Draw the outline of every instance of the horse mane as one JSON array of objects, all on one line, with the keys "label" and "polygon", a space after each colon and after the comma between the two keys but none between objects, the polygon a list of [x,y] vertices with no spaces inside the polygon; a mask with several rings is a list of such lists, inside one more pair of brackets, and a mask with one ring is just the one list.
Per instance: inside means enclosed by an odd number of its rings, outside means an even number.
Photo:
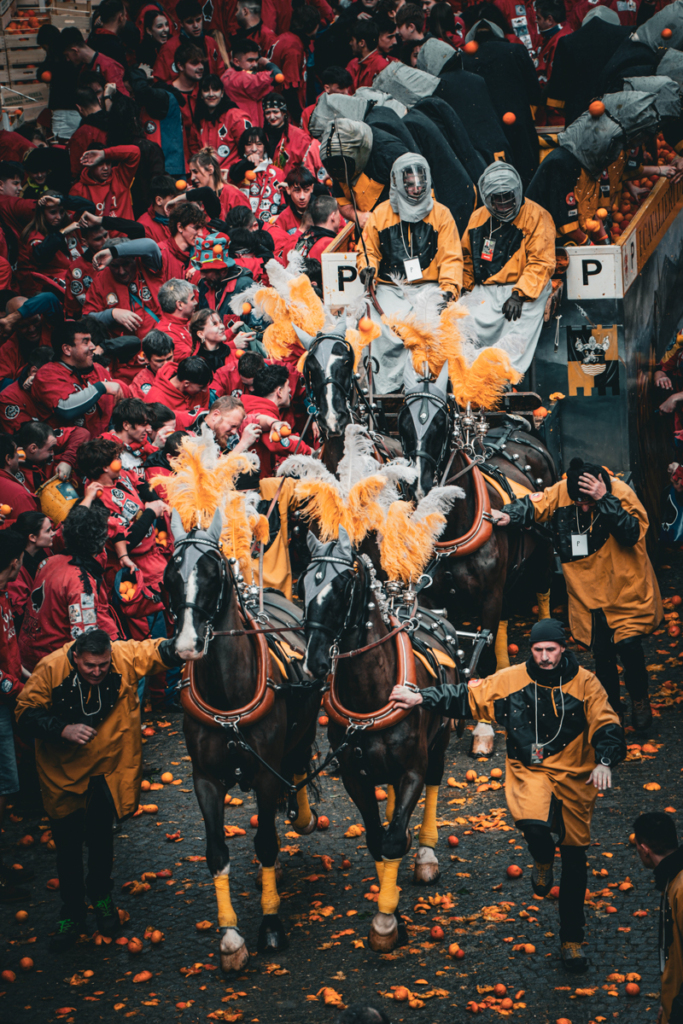
[{"label": "horse mane", "polygon": [[226,558],[237,558],[244,573],[251,574],[251,543],[255,540],[267,543],[269,536],[268,520],[257,511],[257,496],[236,490],[235,481],[239,474],[258,470],[258,458],[251,454],[221,454],[211,430],[204,423],[200,437],[190,436],[183,438],[178,456],[170,461],[174,472],[172,476],[157,476],[150,480],[150,485],[163,484],[171,507],[177,510],[186,532],[194,528],[209,529],[215,510],[220,509],[223,515],[223,530],[221,536],[221,548]]}]

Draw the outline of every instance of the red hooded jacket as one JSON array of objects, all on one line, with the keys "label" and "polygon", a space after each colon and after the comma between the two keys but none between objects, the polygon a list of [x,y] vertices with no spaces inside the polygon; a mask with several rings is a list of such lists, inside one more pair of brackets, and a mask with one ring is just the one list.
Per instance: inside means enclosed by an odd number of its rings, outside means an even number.
[{"label": "red hooded jacket", "polygon": [[208,387],[193,396],[184,396],[170,381],[175,375],[178,366],[173,362],[163,365],[155,376],[154,384],[145,397],[147,403],[160,402],[176,414],[176,430],[188,429],[192,424],[201,411],[207,410],[209,406],[209,391]]},{"label": "red hooded jacket", "polygon": [[23,678],[21,668],[21,657],[17,638],[11,599],[7,592],[0,592],[0,703],[5,705],[12,704],[23,688]]},{"label": "red hooded jacket", "polygon": [[88,198],[95,204],[99,215],[112,216],[133,220],[134,214],[130,191],[140,160],[140,149],[136,146],[117,146],[104,149],[105,158],[114,165],[111,178],[105,182],[99,182],[91,175],[89,167],[82,167],[80,179],[71,187],[71,194]]},{"label": "red hooded jacket", "polygon": [[[79,374],[70,366],[60,361],[56,361],[45,364],[37,371],[31,390],[31,396],[40,414],[40,419],[54,427],[63,427],[68,419],[59,412],[58,403],[64,401],[93,384],[113,380],[108,369],[96,363],[87,371]],[[104,392],[99,397],[93,407],[69,425],[84,425],[93,438],[99,436],[108,426],[115,403],[115,396]],[[128,398],[129,392],[127,386],[122,384],[124,396]]]}]

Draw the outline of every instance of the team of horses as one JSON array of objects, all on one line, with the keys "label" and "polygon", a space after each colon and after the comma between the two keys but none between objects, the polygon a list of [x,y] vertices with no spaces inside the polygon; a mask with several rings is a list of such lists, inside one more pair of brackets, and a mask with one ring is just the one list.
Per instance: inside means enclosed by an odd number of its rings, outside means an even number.
[{"label": "team of horses", "polygon": [[[405,487],[407,500],[423,497],[436,485],[457,481],[465,495],[453,504],[433,559],[411,597],[412,608],[388,597],[373,543],[354,549],[345,531],[326,543],[308,531],[310,562],[301,576],[304,611],[277,594],[257,606],[236,564],[225,559],[220,546],[222,523],[220,509],[208,529],[184,529],[176,512],[172,524],[176,546],[164,580],[176,626],[176,650],[187,661],[182,698],[186,743],[192,760],[195,792],[205,821],[207,865],[214,881],[218,906],[221,965],[225,971],[242,969],[249,955],[230,897],[230,861],[223,821],[226,793],[235,785],[255,794],[259,814],[254,846],[260,865],[262,915],[257,950],[274,953],[288,946],[280,916],[277,810],[285,801],[290,826],[302,836],[315,830],[317,818],[307,798],[322,770],[338,774],[361,815],[379,881],[378,907],[370,927],[370,948],[385,953],[403,941],[397,878],[401,861],[411,848],[410,818],[424,791],[425,798],[414,868],[417,885],[438,880],[436,800],[453,722],[424,709],[398,710],[388,698],[397,681],[421,688],[437,682],[455,682],[476,670],[485,675],[505,662],[500,644],[492,644],[514,601],[515,587],[524,572],[532,572],[542,594],[548,591],[552,550],[545,536],[529,531],[518,537],[492,528],[491,509],[503,507],[506,478],[534,492],[555,481],[555,468],[546,448],[517,421],[507,422],[488,439],[467,410],[458,409],[449,391],[447,367],[434,382],[410,369],[406,370],[404,403],[397,420],[399,446],[415,467],[415,482]],[[354,352],[342,334],[320,334],[312,343],[303,368],[307,386],[316,406],[324,464],[334,473],[342,456],[346,428],[371,410],[354,369]],[[461,648],[463,609],[482,627],[469,664]],[[321,698],[328,718],[329,755],[323,760],[313,753]],[[397,441],[371,432],[379,461],[398,450]],[[377,786],[388,787],[385,825],[376,796]],[[296,673],[284,661],[278,641],[286,637]]]}]

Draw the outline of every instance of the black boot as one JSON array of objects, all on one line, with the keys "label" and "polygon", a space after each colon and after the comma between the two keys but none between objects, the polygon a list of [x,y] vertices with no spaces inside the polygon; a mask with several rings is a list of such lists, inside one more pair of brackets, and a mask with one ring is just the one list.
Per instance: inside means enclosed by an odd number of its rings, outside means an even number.
[{"label": "black boot", "polygon": [[85,909],[82,915],[73,915],[64,909],[57,924],[55,934],[51,937],[49,948],[50,952],[62,952],[67,950],[75,945],[79,937],[85,930]]},{"label": "black boot", "polygon": [[563,942],[561,945],[561,956],[563,965],[566,970],[571,973],[583,973],[588,970],[589,962],[582,952],[582,944],[577,942]]},{"label": "black boot", "polygon": [[631,719],[632,725],[636,732],[647,732],[651,727],[653,720],[652,712],[649,698],[647,695],[641,700],[632,700],[632,715]]},{"label": "black boot", "polygon": [[121,925],[118,912],[111,895],[112,894],[108,894],[100,899],[93,900],[93,907],[96,917],[98,930],[102,936],[112,937],[121,930]]}]

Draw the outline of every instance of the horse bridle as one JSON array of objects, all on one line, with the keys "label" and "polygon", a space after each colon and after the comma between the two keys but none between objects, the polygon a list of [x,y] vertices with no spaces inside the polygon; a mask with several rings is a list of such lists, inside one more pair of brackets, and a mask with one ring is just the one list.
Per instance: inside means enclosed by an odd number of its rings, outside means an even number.
[{"label": "horse bridle", "polygon": [[[203,547],[208,549],[207,553],[214,554],[217,558],[221,575],[221,584],[218,600],[215,611],[210,612],[195,601],[183,601],[177,610],[171,610],[176,621],[185,609],[190,608],[198,612],[206,621],[203,652],[205,656],[214,633],[214,621],[219,615],[223,606],[228,585],[228,574],[227,563],[219,544],[208,539],[194,536],[190,534],[175,543],[174,556],[184,547],[198,548]],[[177,567],[179,574],[181,568]]]},{"label": "horse bridle", "polygon": [[444,458],[450,438],[452,417],[452,410],[447,396],[445,399],[429,390],[430,381],[424,378],[421,382],[423,387],[423,391],[413,391],[405,395],[404,399],[405,407],[413,417],[411,406],[420,401],[421,407],[417,417],[421,423],[427,423],[431,418],[429,414],[429,405],[433,404],[445,410],[448,421],[448,430],[445,432],[438,457],[434,458],[431,453],[420,447],[404,452],[407,458],[413,460],[419,457],[426,459],[433,467],[435,477]]},{"label": "horse bridle", "polygon": [[[351,573],[350,577],[346,582],[343,599],[347,604],[347,609],[343,625],[338,632],[325,623],[312,619],[305,619],[307,625],[314,629],[318,629],[333,637],[333,647],[338,647],[339,642],[349,626],[354,600],[356,584],[359,579],[357,559],[349,559],[332,555],[319,555],[312,558],[306,570],[305,576],[317,565],[324,563],[333,563],[345,566]],[[364,609],[361,608],[361,617]]]},{"label": "horse bridle", "polygon": [[[353,370],[354,353],[350,344],[343,336],[339,335],[334,338],[344,345],[351,358],[351,385],[347,388],[339,381],[329,376],[325,377],[322,382],[323,389],[328,385],[335,387],[342,393],[348,411],[353,422],[358,422],[358,416],[352,400],[354,395],[367,406],[365,397],[358,386]],[[323,341],[330,338],[331,334],[321,334],[316,337],[308,351],[307,357],[304,363],[303,371],[307,389],[312,398],[313,390],[310,378],[310,368],[309,359],[315,355],[317,350]],[[319,424],[321,430],[325,429]],[[317,366],[321,366],[320,361]]]}]

